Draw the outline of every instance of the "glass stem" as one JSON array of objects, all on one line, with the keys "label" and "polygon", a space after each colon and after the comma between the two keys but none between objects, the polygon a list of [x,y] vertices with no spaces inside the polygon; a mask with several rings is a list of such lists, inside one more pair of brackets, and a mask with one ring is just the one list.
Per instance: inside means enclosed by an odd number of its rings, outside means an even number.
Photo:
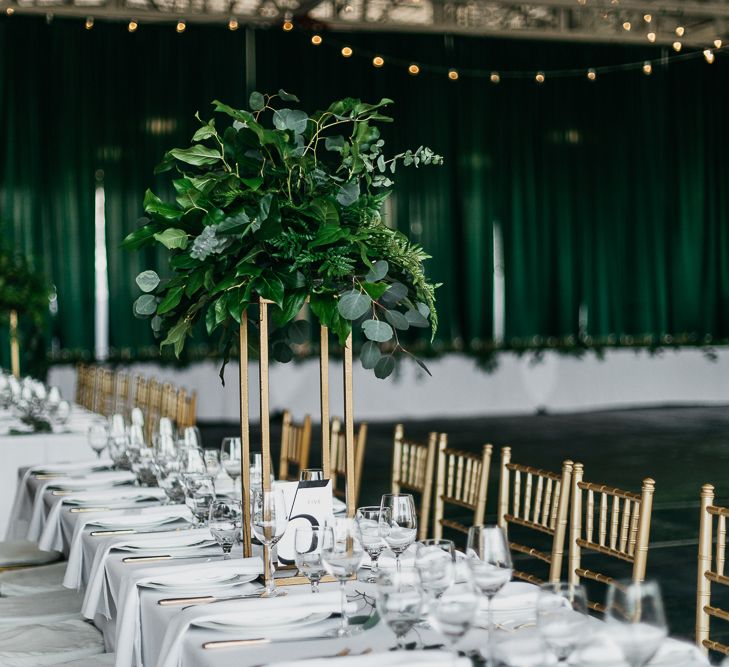
[{"label": "glass stem", "polygon": [[272,546],[264,546],[267,552],[268,570],[268,574],[266,580],[266,586],[265,584],[266,593],[268,596],[275,594],[274,573],[273,555],[273,551]]},{"label": "glass stem", "polygon": [[400,553],[396,553],[396,570],[398,574],[401,572],[401,568]]},{"label": "glass stem", "polygon": [[377,576],[379,572],[379,566],[378,561],[380,552],[370,555],[371,567],[371,574],[373,578]]},{"label": "glass stem", "polygon": [[318,593],[319,591],[319,579],[315,579],[317,578],[311,580],[311,589],[312,593]]},{"label": "glass stem", "polygon": [[492,640],[493,626],[492,603],[492,596],[488,595],[487,600],[488,604],[487,609],[487,656],[486,665],[489,667],[493,667],[493,659]]},{"label": "glass stem", "polygon": [[348,626],[348,620],[346,612],[347,601],[346,590],[346,579],[340,579],[341,608],[341,619],[339,635],[344,636],[347,634]]}]

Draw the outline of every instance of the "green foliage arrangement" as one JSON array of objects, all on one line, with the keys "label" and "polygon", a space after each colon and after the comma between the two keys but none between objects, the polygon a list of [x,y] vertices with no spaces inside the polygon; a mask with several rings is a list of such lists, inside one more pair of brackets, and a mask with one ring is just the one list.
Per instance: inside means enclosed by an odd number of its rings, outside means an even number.
[{"label": "green foliage arrangement", "polygon": [[377,123],[392,122],[382,111],[392,100],[369,104],[347,97],[312,115],[291,106],[299,102],[297,97],[282,90],[270,96],[255,92],[249,98],[250,110],[238,110],[215,100],[213,104],[226,126],[215,125],[219,117],[201,123],[189,147],[169,150],[156,172],[175,170],[175,201],[164,201],[148,190],[143,201],[147,216],[122,244],[132,251],[157,242],[169,249],[173,278],[164,281],[152,270],[143,271],[135,280],[143,293],[132,306],[136,316],[151,319],[151,326],[163,346],[171,345],[178,357],[197,320],[203,319],[209,335],[219,328],[226,359],[235,340],[242,313],[260,296],[274,302],[272,321],[276,328],[271,347],[274,357],[284,362],[292,358],[291,343],[302,343],[308,338],[307,324],[295,319],[308,297],[312,314],[344,343],[353,328],[361,330],[366,340],[360,351],[361,364],[382,379],[393,373],[396,352],[405,351],[397,334],[412,327],[436,329],[435,288],[424,275],[423,262],[429,257],[422,248],[383,223],[381,212],[398,167],[442,164],[442,158],[425,146],[386,158]]},{"label": "green foliage arrangement", "polygon": [[27,259],[23,256],[15,252],[4,243],[0,243],[0,321],[6,322],[11,309],[17,311],[19,316],[31,317],[36,323],[40,324],[48,308],[49,286],[44,276],[32,268]]}]

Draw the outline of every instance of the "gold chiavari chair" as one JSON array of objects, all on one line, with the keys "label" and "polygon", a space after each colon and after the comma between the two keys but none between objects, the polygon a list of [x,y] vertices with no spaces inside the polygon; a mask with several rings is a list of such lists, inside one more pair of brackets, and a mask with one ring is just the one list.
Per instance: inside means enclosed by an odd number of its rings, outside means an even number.
[{"label": "gold chiavari chair", "polygon": [[403,491],[417,493],[420,497],[420,509],[418,519],[418,540],[427,539],[428,533],[438,434],[434,432],[429,433],[427,444],[405,439],[403,424],[397,424],[395,428],[391,487],[392,493],[399,493]]},{"label": "gold chiavari chair", "polygon": [[82,363],[77,363],[76,368],[76,378],[74,402],[78,405],[84,406],[87,378],[87,366]]},{"label": "gold chiavari chair", "polygon": [[[569,502],[573,462],[568,460],[563,463],[561,474],[511,462],[511,447],[503,447],[501,451],[501,462],[497,518],[498,524],[508,532],[510,524],[548,536],[552,542],[550,553],[513,541],[510,535],[510,547],[512,551],[528,555],[546,563],[549,567],[548,582],[555,583],[560,581],[569,513]],[[536,584],[545,583],[535,575],[515,570],[512,575],[516,578]]]},{"label": "gold chiavari chair", "polygon": [[146,416],[149,406],[149,383],[146,377],[140,375],[136,375],[133,380],[133,387],[132,408],[139,408]]},{"label": "gold chiavari chair", "polygon": [[[308,467],[312,432],[310,415],[306,415],[302,423],[298,424],[293,421],[290,413],[287,409],[283,414],[279,471],[278,479],[283,481],[290,480],[295,481],[299,479],[299,475],[302,470]],[[296,467],[294,471],[289,470],[292,466]]]},{"label": "gold chiavari chair", "polygon": [[[715,490],[713,485],[707,484],[701,488],[700,507],[700,525],[698,559],[696,618],[696,643],[705,652],[712,650],[729,656],[729,645],[710,639],[710,622],[712,618],[729,622],[729,611],[712,604],[712,583],[729,586],[729,577],[725,573],[726,551],[726,527],[729,508],[715,505]],[[713,555],[714,529],[714,518],[716,518],[716,551]]]},{"label": "gold chiavari chair", "polygon": [[[629,563],[632,567],[631,578],[635,581],[645,580],[653,499],[656,484],[652,478],[643,479],[641,494],[637,494],[599,484],[590,483],[583,480],[583,464],[577,463],[573,465],[568,574],[568,582],[578,584],[582,578],[605,584],[613,584],[614,578],[581,567],[581,553],[583,549]],[[593,611],[605,612],[604,605],[589,601],[589,606]]]},{"label": "gold chiavari chair", "polygon": [[93,409],[93,400],[96,372],[96,367],[91,365],[84,364],[80,364],[77,373],[76,402],[80,405],[89,410]]},{"label": "gold chiavari chair", "polygon": [[[341,420],[336,417],[332,419],[330,431],[331,451],[330,465],[331,469],[332,490],[334,495],[341,499],[345,499],[345,488],[337,488],[337,482],[339,478],[346,479],[346,442]],[[356,506],[358,502],[366,447],[367,429],[367,423],[361,423],[355,434],[354,452],[355,458],[355,471],[354,478],[355,490],[354,497]]]},{"label": "gold chiavari chair", "polygon": [[94,411],[105,416],[109,416],[113,410],[113,406],[115,389],[115,372],[109,369],[99,368],[97,371],[97,378],[94,396]]},{"label": "gold chiavari chair", "polygon": [[151,443],[152,439],[152,435],[156,432],[161,415],[162,403],[162,386],[156,378],[151,378],[148,384],[148,407],[145,416],[145,437],[147,442]]},{"label": "gold chiavari chair", "polygon": [[176,420],[177,426],[179,430],[183,430],[188,427],[196,425],[196,408],[197,394],[193,390],[189,395],[184,388],[180,388],[177,393]]},{"label": "gold chiavari chair", "polygon": [[162,387],[161,406],[160,415],[168,418],[176,422],[177,412],[177,403],[178,389],[170,383],[165,383]]},{"label": "gold chiavari chair", "polygon": [[103,370],[100,366],[90,365],[89,370],[86,404],[84,407],[91,411],[99,412],[100,396]]},{"label": "gold chiavari chair", "polygon": [[128,372],[117,372],[115,399],[114,402],[114,413],[128,416],[129,411],[130,393],[130,377]]},{"label": "gold chiavari chair", "polygon": [[451,505],[473,512],[473,519],[470,525],[478,525],[484,522],[492,448],[491,444],[484,444],[480,455],[448,448],[446,434],[440,434],[438,441],[438,455],[434,517],[434,539],[442,539],[443,527],[466,534],[470,526],[456,520],[445,517],[445,505]]}]

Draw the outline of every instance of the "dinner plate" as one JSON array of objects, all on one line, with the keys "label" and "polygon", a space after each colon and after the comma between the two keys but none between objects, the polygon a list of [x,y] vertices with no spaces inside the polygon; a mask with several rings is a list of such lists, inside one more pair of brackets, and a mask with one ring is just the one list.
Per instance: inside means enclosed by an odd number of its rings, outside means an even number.
[{"label": "dinner plate", "polygon": [[226,574],[224,575],[211,573],[208,577],[197,576],[190,581],[188,573],[188,580],[183,582],[179,581],[171,583],[165,583],[164,581],[148,582],[139,585],[142,587],[166,593],[193,593],[203,595],[207,595],[212,592],[222,589],[226,589],[252,582],[260,575],[254,574],[238,574],[234,575]]},{"label": "dinner plate", "polygon": [[265,613],[256,612],[255,616],[241,614],[240,620],[230,619],[223,619],[215,621],[203,621],[193,624],[199,627],[212,630],[228,630],[232,628],[255,631],[258,636],[274,632],[294,626],[298,628],[319,623],[330,617],[331,613],[312,613],[303,608],[293,610],[281,610]]}]

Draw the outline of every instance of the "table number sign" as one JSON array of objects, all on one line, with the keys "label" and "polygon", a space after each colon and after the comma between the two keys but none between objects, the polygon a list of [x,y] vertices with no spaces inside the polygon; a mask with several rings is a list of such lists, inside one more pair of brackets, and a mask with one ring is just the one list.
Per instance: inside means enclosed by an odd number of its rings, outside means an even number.
[{"label": "table number sign", "polygon": [[279,564],[286,565],[293,565],[295,561],[294,539],[296,530],[300,528],[322,526],[333,518],[333,497],[331,480],[318,480],[316,481],[286,482],[277,482],[275,486],[280,486],[283,490],[285,502],[288,509],[288,524],[285,532],[277,546],[277,555]]}]

